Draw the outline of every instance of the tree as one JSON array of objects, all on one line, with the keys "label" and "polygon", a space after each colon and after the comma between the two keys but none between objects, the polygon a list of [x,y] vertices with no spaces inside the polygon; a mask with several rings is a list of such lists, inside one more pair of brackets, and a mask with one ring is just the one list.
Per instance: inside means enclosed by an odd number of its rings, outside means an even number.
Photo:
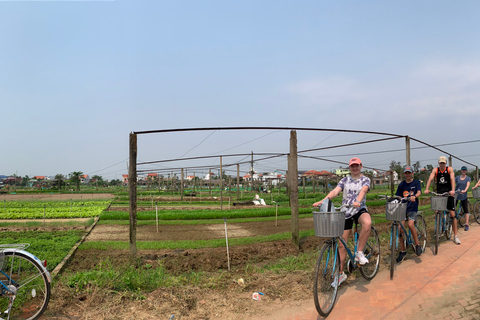
[{"label": "tree", "polygon": [[65,183],[64,182],[65,177],[64,176],[63,174],[56,174],[54,178],[55,186],[56,186],[59,191]]},{"label": "tree", "polygon": [[21,185],[24,186],[29,186],[29,181],[30,179],[28,175],[26,175],[26,176],[22,178],[22,180]]},{"label": "tree", "polygon": [[113,186],[117,186],[122,184],[122,182],[118,179],[114,179],[110,181],[110,185]]},{"label": "tree", "polygon": [[417,173],[420,171],[420,161],[417,161],[413,164],[414,172]]},{"label": "tree", "polygon": [[79,171],[75,171],[69,174],[69,180],[76,185],[76,190],[79,191],[80,191],[80,178],[83,174],[83,172]]},{"label": "tree", "polygon": [[389,167],[391,171],[393,171],[397,172],[399,178],[400,176],[401,178],[402,171],[403,173],[403,168],[401,164],[401,162],[393,160],[392,160]]}]

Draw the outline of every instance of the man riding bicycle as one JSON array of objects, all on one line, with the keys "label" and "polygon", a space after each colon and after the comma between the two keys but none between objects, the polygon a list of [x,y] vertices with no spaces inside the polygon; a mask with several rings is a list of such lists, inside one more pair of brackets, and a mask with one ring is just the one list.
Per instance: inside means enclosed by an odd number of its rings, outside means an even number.
[{"label": "man riding bicycle", "polygon": [[449,196],[447,202],[447,209],[453,219],[453,223],[452,223],[454,235],[453,239],[454,243],[460,245],[461,242],[457,235],[457,221],[455,218],[455,201],[454,197],[455,193],[455,181],[454,172],[451,167],[446,166],[447,159],[444,155],[439,158],[439,167],[433,169],[431,173],[427,182],[426,187],[425,194],[429,194],[430,192],[429,188],[432,181],[436,178],[437,193],[439,194],[448,192]]}]

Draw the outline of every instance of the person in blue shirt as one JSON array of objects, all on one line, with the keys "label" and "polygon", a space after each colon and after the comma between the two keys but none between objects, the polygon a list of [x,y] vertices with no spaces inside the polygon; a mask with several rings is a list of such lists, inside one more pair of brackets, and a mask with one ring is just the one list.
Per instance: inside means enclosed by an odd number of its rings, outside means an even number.
[{"label": "person in blue shirt", "polygon": [[461,170],[461,175],[455,177],[455,184],[458,192],[457,198],[455,204],[455,209],[457,206],[459,201],[460,201],[465,217],[466,222],[464,228],[465,232],[469,230],[469,204],[467,194],[471,182],[471,178],[467,176],[467,167],[462,165]]},{"label": "person in blue shirt", "polygon": [[[396,196],[403,198],[407,198],[407,207],[405,227],[406,228],[408,224],[408,227],[411,231],[414,240],[416,253],[419,257],[422,253],[422,248],[419,243],[418,237],[414,223],[417,215],[419,202],[418,198],[421,194],[421,185],[419,180],[414,179],[414,173],[411,166],[406,166],[404,169],[404,173],[405,179],[399,185],[396,192]],[[406,255],[406,250],[403,238],[403,231],[400,227],[399,239],[400,245],[400,249],[399,255],[396,260],[398,263],[404,260]]]}]

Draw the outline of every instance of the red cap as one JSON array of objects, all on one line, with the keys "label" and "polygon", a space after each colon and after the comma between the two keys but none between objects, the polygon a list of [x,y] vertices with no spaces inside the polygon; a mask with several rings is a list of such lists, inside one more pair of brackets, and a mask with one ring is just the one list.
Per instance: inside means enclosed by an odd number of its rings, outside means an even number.
[{"label": "red cap", "polygon": [[355,157],[351,159],[350,158],[349,166],[355,164],[361,165],[362,163],[360,159],[356,157]]}]

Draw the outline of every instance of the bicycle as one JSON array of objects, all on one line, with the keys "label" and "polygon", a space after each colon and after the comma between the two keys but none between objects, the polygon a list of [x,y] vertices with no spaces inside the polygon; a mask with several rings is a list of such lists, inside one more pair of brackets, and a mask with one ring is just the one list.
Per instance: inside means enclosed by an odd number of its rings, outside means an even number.
[{"label": "bicycle", "polygon": [[472,190],[473,198],[476,199],[474,203],[471,203],[471,213],[477,223],[480,224],[480,187],[473,189]]},{"label": "bicycle", "polygon": [[[386,201],[386,219],[392,222],[390,234],[390,242],[389,246],[391,251],[390,278],[392,281],[394,273],[396,258],[396,252],[399,245],[399,232],[403,232],[403,240],[405,249],[411,245],[415,253],[416,251],[414,240],[410,228],[407,228],[408,232],[406,230],[404,226],[401,222],[405,221],[407,210],[407,202],[393,202],[391,197],[390,202]],[[426,223],[421,214],[417,214],[414,226],[417,233],[418,241],[422,248],[422,253],[424,252],[427,242]],[[403,198],[395,198],[401,201],[406,201],[409,197]]]},{"label": "bicycle", "polygon": [[314,301],[317,312],[323,317],[327,317],[333,309],[335,304],[338,291],[338,283],[340,266],[339,247],[340,241],[345,248],[348,257],[347,268],[348,272],[351,273],[358,268],[362,276],[367,280],[373,279],[378,272],[380,259],[380,243],[378,234],[373,225],[370,230],[370,235],[364,250],[365,257],[369,260],[369,263],[361,266],[356,263],[354,255],[357,250],[359,233],[357,224],[355,224],[353,236],[354,240],[354,247],[353,254],[347,245],[348,240],[342,237],[344,231],[345,219],[345,213],[339,210],[345,207],[349,207],[344,205],[338,208],[333,208],[334,212],[325,212],[313,211],[315,234],[318,237],[329,238],[324,243],[321,249],[315,266],[313,291],[314,295]]},{"label": "bicycle", "polygon": [[435,227],[434,231],[435,235],[435,243],[434,254],[436,255],[438,252],[438,246],[440,239],[441,234],[444,233],[447,240],[451,238],[453,232],[452,227],[453,218],[450,217],[449,210],[447,210],[447,200],[449,195],[448,191],[442,194],[431,192],[434,196],[431,197],[431,209],[436,212],[435,221]]},{"label": "bicycle", "polygon": [[46,268],[46,261],[41,261],[30,252],[24,251],[30,244],[6,244],[0,246],[0,310],[7,319],[27,319],[32,320],[37,319],[43,314],[47,307],[51,293],[51,277]]},{"label": "bicycle", "polygon": [[[461,227],[464,227],[466,223],[466,216],[465,216],[463,207],[459,201],[456,205],[455,211],[455,215]],[[470,213],[472,213],[472,211],[470,203],[469,204]],[[460,193],[462,191],[458,190],[457,189],[456,193]],[[479,223],[480,223],[480,222],[476,221]]]}]

